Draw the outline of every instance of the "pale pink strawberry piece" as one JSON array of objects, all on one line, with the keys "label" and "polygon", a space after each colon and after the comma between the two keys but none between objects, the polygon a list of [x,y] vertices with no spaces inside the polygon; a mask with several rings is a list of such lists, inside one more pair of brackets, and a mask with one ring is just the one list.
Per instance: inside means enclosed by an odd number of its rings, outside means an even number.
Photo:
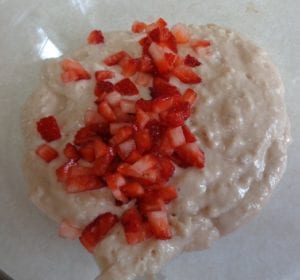
[{"label": "pale pink strawberry piece", "polygon": [[135,171],[130,164],[126,163],[122,163],[118,166],[117,171],[124,176],[137,178],[141,175]]},{"label": "pale pink strawberry piece", "polygon": [[[153,62],[151,58],[148,54],[143,54],[139,59],[139,66],[138,70],[144,73],[147,73],[152,74],[155,68]],[[147,52],[152,42],[151,39],[150,39],[147,37],[150,41],[149,42],[149,46],[147,46]]]},{"label": "pale pink strawberry piece", "polygon": [[100,70],[95,72],[95,78],[97,82],[108,79],[111,79],[115,77],[115,73],[111,71],[107,70]]},{"label": "pale pink strawberry piece", "polygon": [[120,157],[124,160],[130,155],[132,151],[136,150],[136,145],[134,140],[132,139],[130,139],[118,145],[117,150],[118,153]]},{"label": "pale pink strawberry piece", "polygon": [[80,159],[80,155],[76,147],[72,144],[71,143],[67,143],[63,151],[64,155],[69,159],[71,160],[78,161]]},{"label": "pale pink strawberry piece", "polygon": [[201,169],[202,168],[204,167],[204,154],[202,150],[200,149],[196,143],[188,143],[176,148],[176,152],[182,160],[191,166],[193,166]]},{"label": "pale pink strawberry piece", "polygon": [[150,75],[142,72],[139,72],[136,77],[135,82],[137,84],[141,86],[146,87],[150,85],[152,78]]},{"label": "pale pink strawberry piece", "polygon": [[38,156],[46,162],[49,163],[53,160],[57,158],[58,156],[58,152],[53,148],[47,144],[42,144],[35,151]]},{"label": "pale pink strawberry piece", "polygon": [[122,127],[117,131],[113,137],[112,136],[111,142],[115,145],[119,144],[130,138],[133,134],[133,128],[130,126],[126,126]]},{"label": "pale pink strawberry piece", "polygon": [[67,179],[65,187],[67,193],[75,193],[93,190],[103,187],[102,183],[101,182],[96,176],[92,175],[85,175],[83,176],[71,177]]},{"label": "pale pink strawberry piece", "polygon": [[150,154],[144,156],[132,165],[131,166],[132,169],[141,176],[142,176],[144,172],[154,167],[158,164],[158,161],[156,157]]},{"label": "pale pink strawberry piece", "polygon": [[194,106],[197,100],[198,95],[197,94],[194,90],[189,88],[190,89],[187,89],[184,93],[182,97],[182,99],[184,102],[188,102],[191,106]]},{"label": "pale pink strawberry piece", "polygon": [[202,48],[206,48],[210,46],[211,46],[211,42],[206,40],[196,39],[192,39],[190,42],[190,46],[195,49]]},{"label": "pale pink strawberry piece", "polygon": [[185,138],[186,143],[192,143],[197,141],[195,140],[197,140],[195,136],[186,125],[183,125],[182,128]]},{"label": "pale pink strawberry piece", "polygon": [[149,52],[159,72],[162,74],[170,71],[171,67],[165,56],[165,52],[164,49],[157,44],[153,42],[150,46],[149,48]]},{"label": "pale pink strawberry piece", "polygon": [[188,28],[183,24],[177,24],[172,28],[172,32],[176,39],[176,42],[179,44],[184,44],[190,41],[190,36]]},{"label": "pale pink strawberry piece", "polygon": [[132,198],[136,198],[142,196],[144,193],[145,192],[143,187],[142,186],[142,185],[137,182],[130,182],[128,183],[127,183],[121,187],[121,191],[125,194],[126,197]]},{"label": "pale pink strawberry piece", "polygon": [[136,103],[135,101],[123,99],[120,103],[120,107],[123,113],[125,113],[134,114],[136,110],[135,109],[135,103]]},{"label": "pale pink strawberry piece", "polygon": [[148,211],[147,216],[152,233],[157,239],[164,240],[171,239],[172,237],[171,229],[168,221],[167,214],[165,211],[152,211],[154,212],[149,212]]},{"label": "pale pink strawberry piece", "polygon": [[175,148],[182,145],[186,143],[185,141],[185,137],[183,132],[182,127],[178,126],[180,127],[173,128],[168,130],[167,133],[167,134],[169,138],[170,143],[173,148]]},{"label": "pale pink strawberry piece", "polygon": [[132,25],[132,28],[131,29],[133,33],[140,33],[144,31],[145,31],[145,29],[147,26],[147,24],[143,22],[138,21],[134,21]]},{"label": "pale pink strawberry piece", "polygon": [[123,95],[127,95],[131,96],[134,95],[138,95],[139,93],[139,92],[136,86],[130,79],[126,78],[121,80],[115,84],[115,90]]},{"label": "pale pink strawberry piece", "polygon": [[99,44],[104,42],[104,37],[101,30],[92,30],[87,39],[88,43],[91,44]]},{"label": "pale pink strawberry piece", "polygon": [[172,70],[172,73],[182,82],[188,84],[194,84],[201,83],[202,80],[200,76],[192,70],[193,69],[189,67],[184,65],[179,65]]},{"label": "pale pink strawberry piece", "polygon": [[107,120],[107,121],[112,122],[117,120],[117,118],[114,112],[110,106],[106,101],[102,101],[98,106],[98,113]]},{"label": "pale pink strawberry piece", "polygon": [[106,121],[98,112],[90,110],[87,110],[85,114],[85,124],[89,126],[90,125],[95,125],[103,123],[107,122]]},{"label": "pale pink strawberry piece", "polygon": [[130,123],[124,122],[119,122],[121,123],[115,122],[117,123],[110,123],[109,126],[110,133],[113,135],[115,135],[117,131],[121,128],[126,127],[130,127],[131,125]]},{"label": "pale pink strawberry piece", "polygon": [[64,220],[60,223],[59,228],[59,236],[63,238],[74,240],[75,240],[79,238],[81,234],[81,230],[73,225],[69,222],[65,220]]},{"label": "pale pink strawberry piece", "polygon": [[117,106],[119,105],[122,98],[121,94],[115,91],[114,91],[110,93],[105,96],[106,101],[113,107]]},{"label": "pale pink strawberry piece", "polygon": [[61,138],[60,128],[59,127],[55,117],[53,116],[50,116],[42,118],[36,123],[37,130],[41,136],[45,141],[50,142]]},{"label": "pale pink strawberry piece", "polygon": [[136,113],[136,125],[137,125],[139,129],[143,129],[150,120],[150,118],[148,114],[141,109],[137,108]]},{"label": "pale pink strawberry piece", "polygon": [[[158,182],[161,178],[161,176],[160,171],[158,167],[154,167],[145,171],[142,176],[143,181],[140,181],[145,184],[151,185]],[[146,181],[148,182],[145,182]]]},{"label": "pale pink strawberry piece", "polygon": [[81,80],[87,80],[91,79],[91,76],[84,68],[80,63],[74,60],[70,59],[65,59],[61,62],[61,66],[63,70],[63,72],[61,75],[63,82],[71,82]]},{"label": "pale pink strawberry piece", "polygon": [[121,192],[120,188],[127,183],[126,182],[125,178],[119,173],[117,172],[106,176],[106,181],[108,186],[111,190],[114,196],[118,201],[127,202],[128,200],[126,196]]},{"label": "pale pink strawberry piece", "polygon": [[105,59],[104,60],[103,62],[107,65],[110,66],[117,65],[125,56],[129,56],[127,52],[123,51],[119,51],[119,52],[113,54]]}]

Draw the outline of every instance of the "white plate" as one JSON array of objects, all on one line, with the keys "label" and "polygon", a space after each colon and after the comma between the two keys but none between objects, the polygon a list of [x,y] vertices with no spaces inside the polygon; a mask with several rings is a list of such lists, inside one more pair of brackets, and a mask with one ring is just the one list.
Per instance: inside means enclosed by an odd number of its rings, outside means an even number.
[{"label": "white plate", "polygon": [[300,143],[300,71],[299,47],[300,41],[300,2],[293,0],[258,0],[250,2],[242,0],[214,0],[204,1],[182,0],[178,1],[166,0],[143,1],[139,0],[63,0],[40,1],[36,0],[0,0],[0,172],[0,267],[17,280],[71,280],[94,279],[98,272],[91,256],[76,242],[66,241],[58,238],[55,224],[42,215],[28,200],[23,177],[20,166],[21,156],[21,138],[19,124],[20,108],[25,99],[38,85],[41,63],[43,59],[70,52],[83,43],[89,30],[96,27],[105,30],[128,29],[133,20],[138,19],[149,21],[161,16],[174,23],[179,21],[198,24],[213,22],[232,28],[251,38],[261,46],[268,50],[281,71],[287,88],[286,98],[291,119],[294,143],[289,150],[289,162],[287,171],[277,190],[260,216],[237,232],[216,243],[210,250],[184,255],[171,262],[163,271],[167,279],[212,280],[251,280],[255,279],[290,280],[300,280],[300,187],[299,157]]}]

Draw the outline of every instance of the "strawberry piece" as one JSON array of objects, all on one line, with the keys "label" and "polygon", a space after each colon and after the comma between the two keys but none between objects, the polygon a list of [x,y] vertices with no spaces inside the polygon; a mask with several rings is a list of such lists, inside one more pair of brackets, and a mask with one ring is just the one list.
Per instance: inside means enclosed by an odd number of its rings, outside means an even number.
[{"label": "strawberry piece", "polygon": [[136,109],[140,109],[146,112],[148,112],[152,111],[152,100],[139,99],[138,101],[137,99],[136,106],[135,104],[136,108]]},{"label": "strawberry piece", "polygon": [[162,140],[160,144],[159,149],[160,154],[167,156],[171,156],[173,154],[174,150],[174,149],[171,144],[168,136],[166,135],[165,135]]},{"label": "strawberry piece", "polygon": [[152,145],[152,141],[151,136],[149,132],[149,130],[145,129],[141,130],[139,130],[134,134],[134,138],[138,152],[142,154],[151,149]]},{"label": "strawberry piece", "polygon": [[70,59],[64,59],[61,63],[61,64],[63,71],[61,75],[62,81],[66,83],[85,79],[87,80],[91,79],[91,76],[84,68],[80,63],[74,60]]},{"label": "strawberry piece", "polygon": [[[154,69],[155,68],[152,60],[150,56],[148,55],[143,54],[141,58],[139,60],[139,66],[138,70],[142,72],[148,73],[152,73]],[[148,47],[149,48],[151,44],[151,40],[150,43]]]},{"label": "strawberry piece", "polygon": [[47,144],[41,144],[36,150],[36,154],[46,162],[48,163],[57,158],[58,156],[58,152],[53,148]]},{"label": "strawberry piece", "polygon": [[139,61],[138,59],[134,59],[130,57],[125,56],[120,62],[120,65],[122,69],[122,75],[126,78],[128,78],[134,75],[137,71],[139,67]]},{"label": "strawberry piece", "polygon": [[147,36],[143,38],[139,41],[139,43],[142,47],[143,51],[142,50],[143,55],[147,55],[148,57],[149,53],[149,48],[152,42],[151,38],[148,36]]},{"label": "strawberry piece", "polygon": [[151,94],[153,98],[155,98],[161,96],[176,96],[180,97],[181,96],[179,91],[177,87],[170,84],[164,80],[156,77],[153,81],[153,90]]},{"label": "strawberry piece", "polygon": [[36,123],[37,129],[37,130],[40,134],[42,138],[43,139],[48,142],[50,142],[61,138],[61,135],[59,127],[56,120],[54,116],[49,116],[47,117],[42,118]]},{"label": "strawberry piece", "polygon": [[161,158],[159,162],[161,170],[161,177],[166,181],[168,181],[172,176],[174,174],[175,168],[171,160],[165,157],[166,158]]},{"label": "strawberry piece", "polygon": [[178,126],[180,127],[173,128],[168,130],[167,133],[167,134],[169,138],[170,143],[173,148],[175,148],[184,144],[185,144],[185,137],[183,132],[182,127]]},{"label": "strawberry piece", "polygon": [[59,236],[63,238],[74,240],[80,237],[81,233],[81,230],[78,228],[74,226],[68,222],[64,220],[60,223],[59,228]]},{"label": "strawberry piece", "polygon": [[56,169],[56,174],[58,182],[64,183],[68,179],[70,170],[71,167],[76,166],[77,163],[75,161],[71,160],[69,160],[61,166]]},{"label": "strawberry piece", "polygon": [[156,25],[161,28],[163,28],[167,26],[167,22],[162,18],[160,18],[156,21]]},{"label": "strawberry piece", "polygon": [[161,96],[157,98],[155,98],[152,102],[152,107],[154,112],[157,113],[161,113],[165,111],[166,111],[172,107],[174,102],[174,98],[170,96]]},{"label": "strawberry piece", "polygon": [[131,166],[132,170],[134,171],[141,176],[142,176],[144,172],[156,166],[158,162],[157,158],[154,156],[150,154],[144,156],[132,165]]},{"label": "strawberry piece", "polygon": [[133,150],[128,156],[125,160],[127,163],[132,164],[139,160],[142,156],[137,150]]},{"label": "strawberry piece", "polygon": [[105,61],[103,61],[107,66],[111,66],[116,65],[126,56],[129,56],[127,52],[123,51],[119,51],[121,52],[118,52],[110,56],[103,60]]},{"label": "strawberry piece", "polygon": [[136,145],[134,140],[132,139],[130,139],[118,145],[117,150],[118,153],[120,157],[124,160],[130,155],[132,151],[136,150]]},{"label": "strawberry piece", "polygon": [[206,48],[210,46],[211,46],[211,42],[206,40],[196,39],[194,39],[190,41],[190,46],[195,49],[200,48]]},{"label": "strawberry piece", "polygon": [[95,126],[91,125],[87,126],[86,126],[77,131],[77,132],[74,139],[74,144],[80,146],[85,144],[89,142],[94,139],[97,135],[96,131]]},{"label": "strawberry piece", "polygon": [[132,198],[136,198],[142,196],[144,194],[144,190],[141,184],[140,184],[136,182],[131,182],[126,184],[121,187],[121,190],[127,197]]},{"label": "strawberry piece", "polygon": [[132,100],[128,100],[122,99],[120,103],[120,107],[123,113],[125,113],[134,114],[136,110],[135,108],[135,104],[136,102]]},{"label": "strawberry piece", "polygon": [[153,142],[156,141],[158,141],[164,134],[166,130],[166,128],[160,121],[154,120],[152,120],[147,123],[146,128],[148,129],[151,136]]},{"label": "strawberry piece", "polygon": [[131,29],[133,33],[140,33],[144,31],[145,31],[146,25],[147,27],[146,23],[137,21],[136,21],[132,24],[132,28]]},{"label": "strawberry piece", "polygon": [[192,166],[196,167],[200,169],[204,167],[204,154],[202,150],[198,147],[196,143],[188,143],[176,148],[176,152],[182,161],[183,161],[191,166]]},{"label": "strawberry piece", "polygon": [[137,125],[139,129],[143,129],[146,125],[150,119],[149,115],[145,113],[142,109],[137,108],[136,113],[136,125]]},{"label": "strawberry piece", "polygon": [[88,43],[91,44],[99,44],[104,42],[104,37],[102,33],[102,31],[98,30],[92,30],[87,39]]},{"label": "strawberry piece", "polygon": [[186,120],[190,117],[191,111],[190,104],[186,102],[182,103],[180,103],[172,107],[167,113],[167,114],[162,117],[162,118],[166,125],[173,127],[182,126]]},{"label": "strawberry piece", "polygon": [[165,28],[160,28],[160,34],[159,45],[165,47],[169,48],[169,49],[175,53],[177,53],[177,44],[175,36],[172,33],[168,28],[164,27]]},{"label": "strawberry piece", "polygon": [[115,84],[115,90],[122,94],[123,95],[130,95],[128,96],[134,95],[138,95],[139,93],[139,92],[137,88],[133,82],[130,79],[126,78],[121,80]]},{"label": "strawberry piece", "polygon": [[162,211],[156,211],[152,212],[148,212],[147,215],[148,220],[152,233],[157,239],[164,240],[171,239],[172,235],[171,231],[166,212]]},{"label": "strawberry piece", "polygon": [[123,163],[118,166],[117,171],[121,174],[125,176],[137,178],[141,175],[135,171],[132,167],[132,166],[127,163]]},{"label": "strawberry piece", "polygon": [[121,94],[117,93],[119,92],[114,91],[106,95],[105,100],[106,98],[106,100],[109,104],[110,105],[114,107],[118,106],[120,103],[122,98]]},{"label": "strawberry piece", "polygon": [[131,126],[129,123],[123,122],[119,122],[121,123],[110,123],[109,128],[111,134],[114,135],[115,135],[117,131],[121,128]]},{"label": "strawberry piece", "polygon": [[141,72],[140,71],[137,75],[136,79],[135,80],[136,84],[140,85],[141,86],[148,87],[151,82],[152,77],[148,74]]},{"label": "strawberry piece", "polygon": [[106,176],[106,181],[108,186],[111,190],[115,198],[119,201],[126,203],[128,200],[126,196],[121,192],[120,188],[127,183],[126,182],[125,178],[119,173],[117,172],[110,175]]},{"label": "strawberry piece", "polygon": [[109,147],[104,143],[103,142],[101,139],[95,139],[93,143],[94,152],[95,156],[95,158],[98,158],[103,156],[110,152],[110,147]]},{"label": "strawberry piece", "polygon": [[103,80],[110,79],[111,79],[115,77],[115,73],[111,71],[107,70],[100,70],[95,72],[95,78],[97,82],[99,82]]},{"label": "strawberry piece", "polygon": [[155,28],[148,33],[148,35],[151,39],[154,42],[159,43],[160,39],[160,29],[161,28],[157,27]]},{"label": "strawberry piece", "polygon": [[81,176],[71,177],[67,179],[65,187],[67,193],[75,193],[93,190],[98,189],[102,187],[102,183],[101,182],[96,176],[92,175],[85,175]]},{"label": "strawberry piece", "polygon": [[195,136],[186,125],[183,125],[182,128],[185,138],[186,143],[192,143],[197,141],[195,140],[197,140]]},{"label": "strawberry piece", "polygon": [[150,169],[149,169],[144,172],[142,177],[142,181],[140,181],[141,183],[147,185],[151,185],[158,182],[161,178],[161,176],[159,168],[155,167]]},{"label": "strawberry piece", "polygon": [[188,84],[194,84],[201,83],[202,79],[189,67],[184,65],[179,65],[173,69],[173,74],[182,82]]},{"label": "strawberry piece", "polygon": [[106,122],[106,121],[98,112],[90,110],[87,110],[85,114],[85,123],[87,126],[91,125],[95,125]]},{"label": "strawberry piece", "polygon": [[167,186],[165,187],[159,188],[157,192],[159,197],[167,204],[176,199],[177,197],[177,192],[175,187]]},{"label": "strawberry piece", "polygon": [[93,143],[88,143],[81,147],[80,146],[79,152],[83,160],[90,162],[93,162],[95,159],[95,154],[94,147]]},{"label": "strawberry piece", "polygon": [[105,101],[102,101],[98,106],[98,111],[100,115],[104,117],[107,121],[112,122],[117,120],[117,118],[114,112],[111,108],[109,104]]},{"label": "strawberry piece", "polygon": [[160,73],[163,74],[170,71],[172,66],[173,65],[170,65],[165,56],[165,52],[164,49],[157,44],[153,42],[152,42],[149,48],[149,52],[153,60],[155,65]]},{"label": "strawberry piece", "polygon": [[181,24],[177,24],[172,28],[172,32],[175,37],[177,43],[180,44],[184,44],[190,41],[190,36],[189,31],[185,25]]},{"label": "strawberry piece", "polygon": [[89,176],[94,175],[93,169],[90,167],[81,166],[77,165],[74,165],[70,167],[68,171],[68,178],[74,178],[80,176]]},{"label": "strawberry piece", "polygon": [[99,242],[104,239],[109,232],[115,225],[118,221],[118,217],[111,213],[107,212],[105,213],[100,215],[92,222],[87,226],[84,229],[80,237],[80,241],[87,250],[92,253]]},{"label": "strawberry piece", "polygon": [[133,128],[130,126],[124,126],[119,129],[112,138],[111,141],[113,143],[116,145],[121,143],[125,141],[131,137],[133,133]]},{"label": "strawberry piece", "polygon": [[95,175],[100,176],[104,176],[109,169],[112,162],[114,158],[114,155],[112,151],[112,148],[110,148],[108,152],[102,156],[98,157],[95,161],[93,167],[93,171]]},{"label": "strawberry piece", "polygon": [[163,200],[154,192],[146,192],[145,195],[138,199],[138,206],[140,211],[143,215],[147,215],[148,212],[159,211],[164,210],[165,206]]},{"label": "strawberry piece", "polygon": [[191,106],[195,105],[197,98],[197,93],[193,90],[189,88],[190,89],[187,89],[184,93],[182,97],[182,101],[184,102],[188,102]]},{"label": "strawberry piece", "polygon": [[142,218],[137,209],[135,208],[130,208],[123,213],[121,220],[122,225],[124,229],[126,239],[128,244],[132,245],[137,244],[145,240],[146,238],[146,233]]},{"label": "strawberry piece", "polygon": [[184,59],[184,64],[187,66],[192,67],[196,67],[201,65],[201,64],[198,59],[188,54]]},{"label": "strawberry piece", "polygon": [[104,93],[109,93],[113,91],[114,90],[114,86],[111,82],[107,81],[103,81],[101,80],[96,83],[96,85],[94,91],[95,96],[100,97],[102,97]]},{"label": "strawberry piece", "polygon": [[71,160],[78,161],[80,159],[80,155],[76,147],[72,144],[71,143],[67,143],[63,151],[64,155],[69,159]]}]

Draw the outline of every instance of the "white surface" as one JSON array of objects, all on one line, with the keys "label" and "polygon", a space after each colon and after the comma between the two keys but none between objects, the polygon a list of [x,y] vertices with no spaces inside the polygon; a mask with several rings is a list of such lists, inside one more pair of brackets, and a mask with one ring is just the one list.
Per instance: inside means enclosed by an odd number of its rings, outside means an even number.
[{"label": "white surface", "polygon": [[88,1],[70,0],[66,1],[0,0],[0,57],[1,61],[0,76],[0,142],[0,267],[17,280],[70,280],[93,279],[97,274],[97,268],[92,259],[77,242],[65,241],[57,237],[56,226],[31,205],[27,199],[23,177],[20,167],[21,149],[19,122],[20,107],[24,100],[38,85],[41,59],[69,52],[79,46],[90,29],[96,27],[105,30],[128,29],[133,20],[140,19],[149,21],[161,16],[165,18],[171,23],[179,21],[198,24],[213,22],[232,28],[249,37],[268,51],[280,69],[287,89],[286,98],[292,125],[293,144],[289,150],[289,160],[287,172],[271,199],[259,217],[238,231],[217,242],[210,250],[181,256],[167,266],[163,272],[167,279],[235,280],[248,279],[296,280],[300,279],[299,261],[300,257],[300,190],[298,184],[300,177],[298,170],[300,141],[300,112],[299,108],[300,74],[299,38],[300,28],[300,2],[295,0],[233,1],[220,0],[210,1],[143,1],[139,0],[123,1],[112,0],[100,1]]}]

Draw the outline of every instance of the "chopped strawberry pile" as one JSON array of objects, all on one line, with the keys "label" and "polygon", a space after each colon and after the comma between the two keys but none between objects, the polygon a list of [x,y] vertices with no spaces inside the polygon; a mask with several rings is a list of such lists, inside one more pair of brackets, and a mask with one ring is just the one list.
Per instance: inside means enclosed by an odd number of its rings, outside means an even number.
[{"label": "chopped strawberry pile", "polygon": [[[197,93],[191,87],[183,92],[169,81],[172,77],[187,85],[200,84],[202,79],[196,69],[202,64],[196,57],[196,49],[210,46],[210,42],[199,39],[192,39],[187,27],[181,24],[175,25],[171,31],[162,18],[153,23],[133,22],[132,32],[145,34],[137,44],[142,48],[142,57],[133,58],[126,51],[122,50],[107,57],[103,62],[109,69],[89,73],[79,62],[69,59],[62,60],[62,81],[68,83],[95,77],[95,87],[93,93],[95,97],[95,108],[86,111],[85,125],[76,132],[72,143],[67,143],[61,153],[66,162],[56,169],[57,180],[63,184],[67,193],[76,193],[108,187],[118,206],[134,201],[133,206],[125,211],[120,218],[111,213],[101,214],[81,232],[80,242],[90,251],[107,235],[120,220],[128,244],[136,244],[152,237],[163,240],[172,238],[172,231],[168,218],[167,205],[178,197],[176,188],[169,183],[177,166],[184,168],[193,167],[200,169],[204,167],[204,153],[198,146],[196,137],[186,124],[191,115],[197,99]],[[60,130],[54,116],[50,116],[37,121],[37,129],[43,139],[49,142],[61,138]],[[58,152],[45,143],[35,151],[44,161],[49,162],[58,157]],[[104,43],[104,37],[101,31],[93,30],[88,37],[88,44]],[[61,235],[75,237],[79,231],[64,223],[61,227]],[[191,50],[191,54],[181,57],[178,52],[178,48],[181,43]],[[140,97],[140,87],[148,88],[151,99],[147,100]],[[124,77],[115,82],[109,81],[116,78],[116,71]]]}]

